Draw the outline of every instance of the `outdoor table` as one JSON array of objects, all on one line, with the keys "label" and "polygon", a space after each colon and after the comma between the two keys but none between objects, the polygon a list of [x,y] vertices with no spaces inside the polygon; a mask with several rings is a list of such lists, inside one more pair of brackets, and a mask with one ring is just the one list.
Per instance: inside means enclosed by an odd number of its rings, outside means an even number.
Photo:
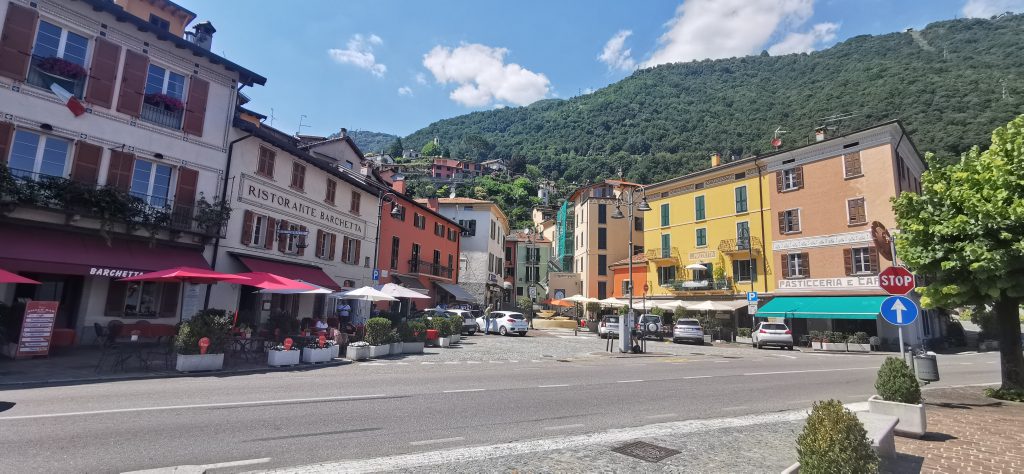
[{"label": "outdoor table", "polygon": [[264,338],[245,338],[237,336],[233,338],[233,353],[241,356],[248,362],[250,359],[250,355],[264,351]]},{"label": "outdoor table", "polygon": [[127,363],[134,359],[138,361],[140,367],[144,370],[149,370],[149,362],[143,354],[143,350],[157,348],[159,345],[151,342],[135,341],[121,341],[116,344],[117,357],[113,366],[113,370],[119,368],[123,371],[127,371]]}]

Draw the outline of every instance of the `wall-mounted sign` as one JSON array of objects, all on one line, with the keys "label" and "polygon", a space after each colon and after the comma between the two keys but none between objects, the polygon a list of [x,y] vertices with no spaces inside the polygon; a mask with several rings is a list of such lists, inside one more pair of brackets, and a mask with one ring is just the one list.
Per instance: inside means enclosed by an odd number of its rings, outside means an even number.
[{"label": "wall-mounted sign", "polygon": [[239,201],[273,206],[285,214],[297,215],[329,224],[333,227],[360,235],[364,234],[364,222],[336,212],[335,210],[323,207],[315,201],[302,197],[296,196],[292,193],[254,180],[247,175],[243,175],[240,181]]},{"label": "wall-mounted sign", "polygon": [[688,259],[691,261],[695,261],[700,262],[713,260],[717,258],[718,254],[717,250],[703,250],[701,251],[696,251],[688,253]]},{"label": "wall-mounted sign", "polygon": [[800,279],[778,280],[777,289],[782,290],[826,291],[832,290],[857,289],[878,289],[879,283],[879,278],[875,275],[870,276],[861,276],[815,279]]},{"label": "wall-mounted sign", "polygon": [[143,272],[134,270],[120,269],[101,267],[90,267],[89,275],[96,276],[102,276],[116,278],[126,278],[142,274]]},{"label": "wall-mounted sign", "polygon": [[855,243],[863,243],[872,242],[872,234],[868,231],[856,232],[799,238],[773,241],[772,247],[774,251],[819,247],[844,245]]},{"label": "wall-mounted sign", "polygon": [[57,311],[59,303],[55,301],[31,301],[26,304],[20,336],[18,342],[16,357],[25,356],[29,357],[48,355]]}]

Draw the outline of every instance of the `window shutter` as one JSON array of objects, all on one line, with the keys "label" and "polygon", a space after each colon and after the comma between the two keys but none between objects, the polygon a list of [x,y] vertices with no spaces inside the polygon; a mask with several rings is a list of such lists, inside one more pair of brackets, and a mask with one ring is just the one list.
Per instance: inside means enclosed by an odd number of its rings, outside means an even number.
[{"label": "window shutter", "polygon": [[267,219],[266,231],[264,242],[264,249],[272,249],[273,247],[276,235],[276,228],[277,220],[269,216]]},{"label": "window shutter", "polygon": [[198,136],[202,136],[203,132],[209,88],[209,82],[193,76],[190,81],[185,110],[183,126],[183,131]]},{"label": "window shutter", "polygon": [[75,153],[71,173],[71,179],[79,183],[94,185],[97,183],[102,152],[102,147],[79,140],[75,145]]},{"label": "window shutter", "polygon": [[739,262],[738,260],[734,260],[730,263],[732,263],[732,272],[734,281],[739,279],[740,274],[739,269]]},{"label": "window shutter", "polygon": [[879,273],[879,259],[877,249],[873,246],[868,248],[869,256],[869,267],[871,272],[875,274]]},{"label": "window shutter", "polygon": [[133,50],[127,49],[126,51],[117,106],[116,110],[134,117],[139,117],[142,107],[149,62],[146,56]]},{"label": "window shutter", "polygon": [[853,258],[852,249],[847,248],[843,250],[843,258],[844,264],[845,274],[849,276],[854,274],[854,265]]},{"label": "window shutter", "polygon": [[352,263],[358,265],[361,254],[361,240],[353,239],[354,249],[354,254]]},{"label": "window shutter", "polygon": [[800,271],[802,276],[806,277],[810,277],[809,270],[809,254],[805,252],[800,254],[801,258],[800,265]]},{"label": "window shutter", "polygon": [[134,154],[118,151],[112,151],[110,155],[106,185],[124,192],[128,192],[134,163]]},{"label": "window shutter", "polygon": [[[173,224],[180,227],[190,229],[192,228],[196,197],[198,176],[198,171],[183,167],[178,169],[178,178],[174,197],[173,212]],[[203,232],[207,229],[199,229]],[[217,229],[218,233],[221,229]]]},{"label": "window shutter", "polygon": [[317,229],[315,256],[322,258],[326,255],[321,254],[321,248],[323,248],[324,234],[323,230]]},{"label": "window shutter", "polygon": [[34,9],[9,2],[6,16],[0,38],[0,75],[21,81],[26,79],[30,62],[31,52],[36,34],[36,27],[38,23],[38,12]]},{"label": "window shutter", "polygon": [[790,278],[789,263],[789,254],[781,254],[781,270],[783,278]]},{"label": "window shutter", "polygon": [[251,238],[253,227],[254,213],[249,210],[244,210],[242,230],[241,241],[242,245],[250,245],[252,242]]},{"label": "window shutter", "polygon": [[123,316],[126,294],[129,283],[110,280],[108,289],[104,312],[105,316]]},{"label": "window shutter", "polygon": [[[287,249],[287,238],[288,236],[284,234],[280,234],[278,237],[278,250],[284,253]],[[289,230],[287,221],[282,219],[279,224],[281,228],[285,230]]]},{"label": "window shutter", "polygon": [[85,98],[89,103],[110,109],[113,105],[113,98],[121,51],[121,47],[108,40],[99,37],[96,38]]},{"label": "window shutter", "polygon": [[794,167],[794,172],[796,184],[796,189],[803,188],[804,184],[802,166]]},{"label": "window shutter", "polygon": [[756,283],[758,275],[758,271],[755,259],[751,259],[749,260],[750,264],[750,267],[751,281]]},{"label": "window shutter", "polygon": [[[304,254],[305,249],[297,245],[296,244],[297,254],[297,255],[301,256],[305,255]],[[304,226],[299,226],[299,230],[300,232],[307,231],[307,228]],[[308,234],[306,239],[304,239],[304,244],[305,242],[308,246]]]},{"label": "window shutter", "polygon": [[179,295],[181,284],[176,282],[163,283],[161,292],[161,296],[159,314],[160,317],[165,318],[174,317],[178,312]]},{"label": "window shutter", "polygon": [[14,128],[13,124],[9,122],[0,122],[0,166],[5,166],[6,164],[8,155],[12,144]]},{"label": "window shutter", "polygon": [[350,263],[348,258],[349,256],[349,250],[351,239],[347,236],[343,238],[343,242],[341,260],[344,263]]},{"label": "window shutter", "polygon": [[783,190],[783,171],[780,170],[775,173],[776,177],[777,192],[782,194]]},{"label": "window shutter", "polygon": [[335,258],[336,234],[331,233],[329,236],[330,240],[328,250],[329,250],[328,257],[329,260],[333,260]]},{"label": "window shutter", "polygon": [[801,215],[799,211],[795,210],[794,211],[793,216],[795,227],[794,231],[799,233],[802,229],[802,224],[800,220]]},{"label": "window shutter", "polygon": [[785,211],[778,211],[778,225],[780,234],[786,234],[786,216]]}]

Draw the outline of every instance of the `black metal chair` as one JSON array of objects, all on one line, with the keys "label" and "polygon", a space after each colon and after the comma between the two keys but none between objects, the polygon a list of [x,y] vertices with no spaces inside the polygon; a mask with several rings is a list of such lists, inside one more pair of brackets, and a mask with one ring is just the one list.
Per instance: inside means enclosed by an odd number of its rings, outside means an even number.
[{"label": "black metal chair", "polygon": [[107,337],[108,333],[107,328],[103,327],[100,323],[94,323],[94,329],[95,335],[94,344],[98,347],[102,347]]},{"label": "black metal chair", "polygon": [[167,341],[162,341],[159,350],[147,352],[145,357],[147,361],[152,357],[158,360],[163,358],[164,368],[168,370],[172,367],[172,359],[176,356],[175,337],[168,337]]},{"label": "black metal chair", "polygon": [[[112,330],[109,328],[105,329],[100,347],[101,352],[100,357],[95,368],[95,372],[99,373],[103,365],[104,361],[110,358],[114,358],[114,367],[119,363],[120,351],[116,344],[116,338],[117,332]],[[97,328],[98,324],[94,328],[97,332],[98,338],[102,328],[102,327]]]}]

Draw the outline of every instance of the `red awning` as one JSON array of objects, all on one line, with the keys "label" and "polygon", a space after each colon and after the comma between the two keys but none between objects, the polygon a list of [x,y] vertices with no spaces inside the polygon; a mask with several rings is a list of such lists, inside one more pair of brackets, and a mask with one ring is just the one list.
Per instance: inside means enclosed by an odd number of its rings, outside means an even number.
[{"label": "red awning", "polygon": [[0,267],[25,272],[104,276],[116,278],[124,278],[147,272],[185,265],[200,268],[210,268],[200,249],[157,244],[151,248],[147,241],[113,238],[109,246],[101,236],[33,227],[3,224],[0,228]]},{"label": "red awning", "polygon": [[295,280],[299,280],[335,290],[340,290],[341,288],[334,280],[318,267],[279,261],[239,255],[235,254],[236,258],[252,272],[264,272],[278,275]]}]

